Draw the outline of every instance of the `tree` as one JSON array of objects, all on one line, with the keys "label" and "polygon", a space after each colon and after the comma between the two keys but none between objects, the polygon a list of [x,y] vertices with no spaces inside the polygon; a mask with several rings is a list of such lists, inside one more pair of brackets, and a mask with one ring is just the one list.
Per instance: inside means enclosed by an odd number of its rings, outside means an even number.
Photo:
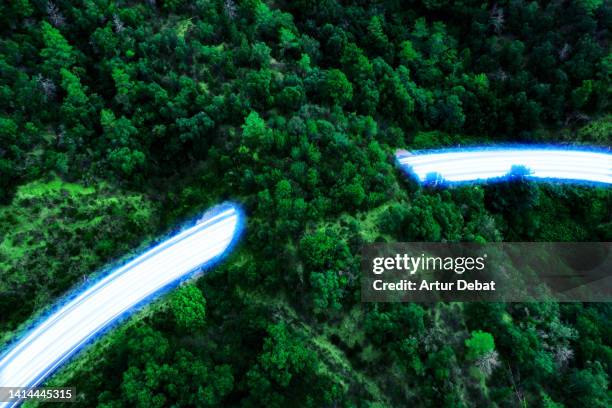
[{"label": "tree", "polygon": [[120,147],[108,151],[107,157],[111,167],[121,174],[126,176],[130,176],[145,163],[145,155],[140,151],[131,149],[127,147]]},{"label": "tree", "polygon": [[472,332],[470,338],[465,340],[465,344],[467,348],[467,358],[473,360],[477,360],[483,357],[495,349],[495,345],[493,337],[490,333],[485,332],[478,330]]},{"label": "tree", "polygon": [[261,69],[256,71],[249,70],[246,74],[243,83],[243,90],[251,105],[258,108],[266,108],[272,104],[274,99],[271,92],[272,82],[272,71],[269,69]]},{"label": "tree", "polygon": [[496,183],[486,188],[485,193],[485,201],[488,209],[495,213],[501,213],[506,221],[508,226],[507,236],[533,236],[536,232],[539,226],[540,216],[535,210],[539,204],[541,199],[541,193],[540,189],[525,177],[529,173],[528,169],[518,166],[511,169],[509,175],[509,180]]},{"label": "tree", "polygon": [[335,270],[342,270],[346,267],[350,254],[348,247],[332,230],[320,229],[315,232],[304,236],[300,242],[300,251],[305,264],[309,268],[314,271]]},{"label": "tree", "polygon": [[111,110],[103,109],[100,116],[100,123],[104,131],[104,134],[111,146],[123,147],[128,146],[133,146],[135,141],[132,139],[137,135],[138,131],[133,125],[131,121],[124,116],[118,119],[115,116]]},{"label": "tree", "polygon": [[313,372],[315,361],[315,354],[307,348],[303,341],[290,332],[286,324],[278,323],[268,327],[268,337],[264,340],[263,351],[258,358],[256,364],[247,372],[247,383],[249,387],[253,405],[275,407],[287,406],[290,397],[293,404],[304,398],[303,392],[308,391],[303,388],[304,382]]},{"label": "tree", "polygon": [[551,397],[545,393],[541,393],[542,404],[542,408],[565,408],[563,404],[553,401]]},{"label": "tree", "polygon": [[9,3],[4,4],[0,5],[0,22],[7,25],[10,24],[14,24],[18,19],[31,16],[34,10],[32,5],[29,0],[16,0]]},{"label": "tree", "polygon": [[450,346],[446,345],[439,350],[429,354],[427,364],[433,373],[434,380],[439,383],[443,383],[449,380],[451,375],[452,369],[456,364],[456,357],[453,350]]},{"label": "tree", "polygon": [[205,324],[206,308],[206,301],[201,291],[194,284],[190,284],[181,287],[173,294],[170,303],[170,308],[174,317],[177,327],[182,331],[190,333],[203,328]]},{"label": "tree", "polygon": [[274,141],[273,138],[272,130],[268,128],[264,120],[259,115],[257,112],[253,111],[246,117],[244,124],[242,126],[242,135],[245,145],[251,148],[256,148],[268,149],[272,147]]},{"label": "tree", "polygon": [[134,87],[134,83],[130,79],[130,75],[122,68],[116,65],[112,70],[112,77],[115,83],[116,90],[117,92],[115,98],[127,111],[130,107],[130,100],[129,100],[131,91]]},{"label": "tree", "polygon": [[368,312],[364,325],[366,333],[373,343],[380,347],[393,350],[397,352],[406,348],[406,344],[403,342],[413,336],[422,336],[425,331],[425,311],[423,307],[419,305],[411,303],[403,303],[399,304],[391,304],[387,307],[383,308],[376,308]]},{"label": "tree", "polygon": [[337,69],[333,69],[326,71],[323,91],[326,97],[330,99],[332,103],[341,106],[343,106],[353,98],[353,87],[352,85],[343,72]]},{"label": "tree", "polygon": [[449,95],[443,100],[439,100],[436,106],[434,120],[440,123],[444,130],[451,132],[460,130],[465,122],[465,115],[462,108],[462,103],[460,99],[457,95]]},{"label": "tree", "polygon": [[106,27],[101,27],[96,29],[91,36],[92,45],[94,46],[97,52],[108,58],[114,56],[117,52],[117,47],[119,43],[119,38],[113,31],[111,27],[107,25]]},{"label": "tree", "polygon": [[350,42],[342,49],[342,55],[340,59],[343,69],[351,79],[357,83],[361,83],[366,80],[375,78],[372,64],[364,53],[362,49],[357,46],[357,44]]},{"label": "tree", "polygon": [[84,141],[92,136],[94,132],[94,124],[96,107],[92,105],[91,101],[87,93],[87,88],[83,86],[78,76],[63,67],[60,71],[62,79],[61,86],[65,90],[66,94],[61,106],[60,112],[62,116],[63,123],[67,128],[67,137],[65,141],[69,151],[76,152],[78,148]]},{"label": "tree", "polygon": [[41,22],[41,30],[44,47],[41,51],[40,54],[43,59],[42,69],[46,76],[53,78],[58,78],[61,69],[69,69],[76,61],[76,56],[72,47],[58,30],[45,21]]},{"label": "tree", "polygon": [[578,0],[577,3],[580,7],[588,13],[591,14],[595,12],[604,2],[603,0]]},{"label": "tree", "polygon": [[391,45],[383,29],[383,24],[382,19],[376,15],[371,18],[367,28],[370,42],[376,50],[384,56],[386,56],[390,49]]},{"label": "tree", "polygon": [[320,272],[312,272],[310,275],[310,281],[313,291],[313,309],[316,314],[323,314],[330,310],[340,310],[341,306],[342,291],[339,274],[341,272],[330,270],[332,271]]},{"label": "tree", "polygon": [[576,406],[585,406],[601,408],[609,406],[610,399],[608,386],[609,382],[607,376],[600,363],[596,362],[588,365],[584,370],[574,369],[569,378],[569,400]]},{"label": "tree", "polygon": [[571,98],[572,96],[572,103],[576,109],[581,109],[587,105],[589,99],[593,91],[593,80],[585,80],[580,87],[575,89],[572,93]]},{"label": "tree", "polygon": [[215,123],[205,112],[199,112],[189,118],[181,118],[177,119],[176,123],[179,129],[180,133],[179,139],[184,143],[187,142],[192,142],[197,145],[207,147],[211,140],[210,134],[214,127]]},{"label": "tree", "polygon": [[280,44],[281,48],[286,55],[290,51],[299,49],[299,43],[298,38],[294,32],[286,28],[282,27],[280,30]]},{"label": "tree", "polygon": [[173,12],[178,10],[184,5],[185,1],[186,0],[163,0],[162,7],[167,10]]},{"label": "tree", "polygon": [[302,86],[288,86],[283,89],[276,99],[280,107],[287,111],[296,110],[300,108],[304,102],[305,98],[305,94],[304,90]]},{"label": "tree", "polygon": [[413,43],[408,40],[401,42],[399,54],[401,60],[403,64],[407,65],[421,57],[418,51],[414,47]]},{"label": "tree", "polygon": [[6,202],[11,197],[19,175],[19,162],[21,161],[23,153],[18,143],[18,127],[14,120],[0,116],[0,146],[4,146],[0,150],[0,203]]}]

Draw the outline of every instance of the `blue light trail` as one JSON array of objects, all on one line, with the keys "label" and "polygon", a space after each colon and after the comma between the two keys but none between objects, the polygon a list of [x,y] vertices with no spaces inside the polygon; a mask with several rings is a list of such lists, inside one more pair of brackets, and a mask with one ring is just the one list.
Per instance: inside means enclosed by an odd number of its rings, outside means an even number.
[{"label": "blue light trail", "polygon": [[612,155],[609,151],[562,148],[557,147],[517,146],[504,146],[502,147],[476,147],[412,152],[402,151],[395,152],[397,161],[404,170],[413,175],[423,184],[456,184],[495,181],[503,181],[514,175],[520,174],[528,179],[561,182],[565,183],[612,184]]},{"label": "blue light trail", "polygon": [[[141,306],[205,267],[209,267],[227,253],[240,234],[243,221],[242,213],[235,205],[226,204],[214,208],[193,226],[162,242],[136,258],[106,275],[92,285],[81,289],[73,299],[57,306],[57,309],[10,347],[0,359],[0,387],[33,387],[38,385],[85,345],[114,323],[132,313]],[[0,402],[2,408],[16,406],[19,402]]]}]

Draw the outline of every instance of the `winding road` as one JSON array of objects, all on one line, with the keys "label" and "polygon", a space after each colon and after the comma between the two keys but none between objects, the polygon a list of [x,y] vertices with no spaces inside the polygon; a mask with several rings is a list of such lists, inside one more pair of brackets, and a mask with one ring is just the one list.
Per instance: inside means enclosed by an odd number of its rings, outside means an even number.
[{"label": "winding road", "polygon": [[452,184],[499,181],[512,174],[521,174],[530,179],[574,183],[612,184],[612,154],[605,150],[590,150],[570,148],[522,146],[481,147],[459,148],[439,150],[427,150],[412,152],[401,150],[395,153],[397,161],[402,168],[417,178],[419,182],[426,184]]},{"label": "winding road", "polygon": [[[140,306],[203,268],[211,265],[228,251],[239,235],[243,221],[241,213],[235,205],[227,204],[213,208],[193,226],[164,241],[128,263],[111,272],[93,284],[75,292],[76,296],[62,304],[57,305],[55,311],[41,321],[10,347],[0,359],[0,387],[33,387],[38,385],[63,363],[111,325],[135,311]],[[2,408],[16,406],[20,401],[0,402]]]}]

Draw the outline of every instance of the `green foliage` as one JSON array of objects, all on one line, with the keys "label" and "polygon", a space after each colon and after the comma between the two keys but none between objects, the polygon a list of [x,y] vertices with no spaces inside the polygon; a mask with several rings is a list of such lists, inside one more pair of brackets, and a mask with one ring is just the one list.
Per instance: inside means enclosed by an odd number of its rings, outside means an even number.
[{"label": "green foliage", "polygon": [[596,11],[604,2],[603,0],[578,0],[577,3],[580,7],[588,13],[592,13]]},{"label": "green foliage", "polygon": [[349,250],[345,243],[333,231],[325,229],[320,229],[315,232],[307,235],[303,237],[300,243],[300,251],[305,264],[310,270],[342,270],[346,265],[347,260],[350,255]]},{"label": "green foliage", "polygon": [[44,20],[41,24],[41,33],[44,46],[40,52],[40,55],[43,60],[42,70],[48,75],[57,78],[61,69],[69,69],[76,61],[76,56],[73,48],[60,32]]},{"label": "green foliage", "polygon": [[589,80],[585,80],[580,87],[575,89],[572,93],[572,101],[576,109],[580,109],[584,107],[587,103],[593,91],[593,81]]},{"label": "green foliage", "polygon": [[582,370],[575,369],[570,375],[569,383],[574,391],[571,401],[579,406],[601,407],[602,408],[609,405],[610,399],[607,376],[599,363],[595,363]]},{"label": "green foliage", "polygon": [[313,294],[313,309],[316,314],[324,313],[328,310],[340,310],[341,306],[340,302],[342,293],[340,285],[339,272],[333,271],[321,272],[315,272],[311,273],[310,277]]},{"label": "green foliage", "polygon": [[[264,340],[263,351],[259,357],[257,363],[247,374],[247,383],[251,392],[250,399],[247,403],[248,406],[260,406],[281,407],[290,404],[302,404],[307,401],[303,399],[305,391],[310,394],[310,390],[304,389],[305,381],[314,374],[316,358],[312,350],[307,348],[305,342],[290,332],[284,323],[268,326],[268,337]],[[321,398],[313,395],[315,399]]]},{"label": "green foliage", "polygon": [[379,52],[384,53],[388,52],[391,46],[389,40],[384,32],[382,19],[378,16],[373,16],[370,20],[367,28],[371,43]]},{"label": "green foliage", "polygon": [[242,135],[246,146],[253,148],[261,147],[265,149],[272,147],[273,140],[272,131],[266,126],[265,121],[261,118],[257,112],[253,111],[246,117],[244,125],[242,127],[243,131]]},{"label": "green foliage", "polygon": [[2,22],[7,24],[21,18],[25,17],[29,17],[33,12],[33,7],[29,0],[16,0],[11,2],[4,5],[0,5],[0,17]]},{"label": "green foliage", "polygon": [[402,63],[406,64],[406,65],[420,58],[420,55],[417,50],[415,50],[412,41],[406,40],[400,44],[401,49],[400,49],[399,53]]},{"label": "green foliage", "polygon": [[489,353],[495,349],[495,343],[492,335],[489,333],[481,331],[473,331],[470,338],[465,340],[465,345],[467,349],[467,353],[466,355],[468,359],[476,360],[484,356]]},{"label": "green foliage", "polygon": [[541,404],[542,408],[564,408],[564,405],[556,402],[551,399],[551,397],[544,393],[542,395],[542,402]]},{"label": "green foliage", "polygon": [[[10,205],[0,209],[0,291],[0,307],[4,311],[0,320],[0,333],[15,329],[16,325],[28,318],[40,304],[46,304],[111,259],[127,253],[156,228],[154,213],[156,206],[141,195],[117,194],[107,191],[100,191],[54,180],[47,183],[33,183],[21,187]],[[21,287],[19,291],[11,290],[15,287]]]},{"label": "green foliage", "polygon": [[0,144],[3,146],[13,146],[10,150],[0,157],[0,204],[11,197],[15,179],[18,175],[19,169],[13,163],[21,160],[23,153],[17,143],[18,130],[16,122],[9,118],[0,117]]},{"label": "green foliage", "polygon": [[143,165],[145,161],[145,154],[137,150],[133,150],[124,146],[109,150],[108,157],[109,162],[112,168],[121,173],[127,176],[131,175]]},{"label": "green foliage", "polygon": [[131,144],[131,139],[136,136],[137,130],[133,125],[130,120],[122,116],[121,118],[117,119],[112,111],[106,109],[101,111],[100,120],[106,139],[107,138],[110,145],[119,146],[126,146]]},{"label": "green foliage", "polygon": [[178,289],[172,296],[170,303],[170,308],[172,312],[178,328],[183,331],[190,332],[203,328],[205,324],[205,315],[206,301],[201,291],[195,286],[189,284]]},{"label": "green foliage", "polygon": [[215,363],[206,357],[180,347],[173,348],[169,339],[160,332],[149,327],[140,325],[129,329],[117,336],[117,342],[120,346],[111,351],[108,357],[111,361],[125,369],[122,376],[117,377],[111,373],[106,377],[117,386],[118,396],[106,391],[98,396],[99,406],[110,406],[161,407],[167,405],[170,400],[180,405],[210,407],[222,404],[224,399],[234,388],[234,380],[231,369],[228,365]]},{"label": "green foliage", "polygon": [[343,72],[337,69],[333,69],[326,72],[325,76],[324,91],[327,97],[336,105],[343,106],[353,98],[353,87]]},{"label": "green foliage", "polygon": [[264,352],[260,358],[261,368],[265,371],[282,387],[287,387],[292,379],[294,374],[309,368],[313,361],[313,355],[303,346],[305,345],[290,335],[287,328],[284,324],[280,324],[269,327],[269,336],[264,342]]},{"label": "green foliage", "polygon": [[185,0],[163,0],[162,3],[164,9],[171,11],[176,11],[182,7],[185,2]]},{"label": "green foliage", "polygon": [[115,99],[127,109],[130,107],[129,96],[134,86],[130,78],[129,74],[125,72],[122,68],[116,67],[112,69],[112,77],[114,81],[117,92]]},{"label": "green foliage", "polygon": [[60,111],[66,123],[71,129],[73,139],[80,138],[92,133],[92,124],[90,120],[93,110],[86,92],[86,88],[82,84],[78,77],[66,69],[62,68],[60,72],[62,79],[61,86],[66,92],[66,96],[62,104]]},{"label": "green foliage", "polygon": [[612,116],[608,115],[602,118],[591,122],[578,130],[577,135],[578,140],[596,144],[602,146],[609,145],[612,140]]}]

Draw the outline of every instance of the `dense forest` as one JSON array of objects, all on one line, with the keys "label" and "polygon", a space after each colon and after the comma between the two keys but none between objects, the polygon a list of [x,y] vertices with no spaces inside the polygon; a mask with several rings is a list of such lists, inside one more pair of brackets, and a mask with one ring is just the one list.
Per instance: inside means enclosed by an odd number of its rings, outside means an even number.
[{"label": "dense forest", "polygon": [[113,331],[59,372],[48,384],[77,387],[77,407],[257,406],[276,407],[610,407],[612,366],[612,305],[571,303],[362,303],[360,298],[359,259],[362,244],[378,241],[612,241],[612,192],[609,188],[532,183],[522,179],[490,185],[438,189],[420,186],[396,169],[394,150],[504,142],[574,144],[611,147],[612,117],[610,112],[612,3],[608,0],[538,1],[427,0],[423,1],[101,0],[13,0],[0,2],[0,345],[5,344],[29,321],[69,289],[106,266],[128,258],[210,206],[228,199],[241,204],[249,220],[237,251],[209,274],[170,293]]}]

